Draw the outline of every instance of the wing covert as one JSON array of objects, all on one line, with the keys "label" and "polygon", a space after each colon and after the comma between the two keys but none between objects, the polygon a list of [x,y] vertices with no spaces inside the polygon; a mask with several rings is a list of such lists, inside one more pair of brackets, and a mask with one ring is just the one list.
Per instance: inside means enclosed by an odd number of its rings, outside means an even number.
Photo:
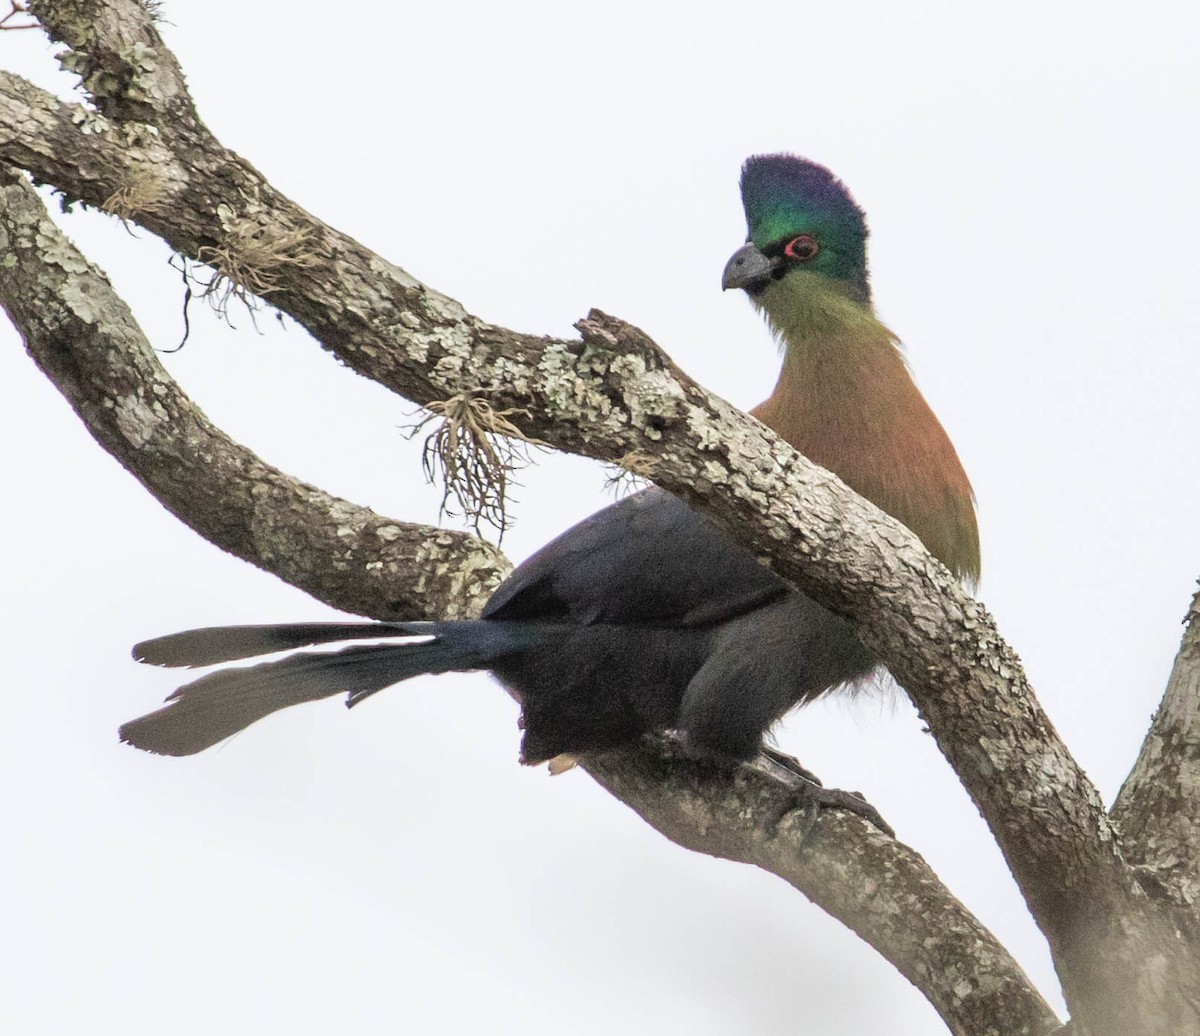
[{"label": "wing covert", "polygon": [[564,620],[582,624],[653,625],[704,625],[747,612],[787,592],[787,585],[710,521],[664,490],[652,487],[609,506],[571,528],[526,560],[497,590],[483,611],[483,618],[514,620]]}]

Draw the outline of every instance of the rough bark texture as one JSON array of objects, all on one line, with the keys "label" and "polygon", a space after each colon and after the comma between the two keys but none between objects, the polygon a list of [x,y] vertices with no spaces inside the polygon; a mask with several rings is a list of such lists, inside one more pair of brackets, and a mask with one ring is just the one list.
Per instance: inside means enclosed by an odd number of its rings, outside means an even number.
[{"label": "rough bark texture", "polygon": [[[75,408],[95,438],[182,521],[232,554],[269,570],[332,606],[381,618],[464,616],[477,608],[512,567],[494,547],[471,535],[389,519],[283,474],[217,430],[169,378],[123,302],[113,294],[106,278],[80,255],[51,222],[41,202],[18,174],[3,173],[5,202],[0,244],[4,274],[0,281],[0,300],[23,336],[31,356]],[[315,524],[314,512],[327,519]]]},{"label": "rough bark texture", "polygon": [[658,746],[645,744],[588,761],[584,766],[596,780],[674,842],[695,851],[756,866],[779,876],[869,942],[928,998],[952,1032],[961,1035],[1058,1032],[1061,1026],[993,936],[958,902],[944,892],[938,879],[921,856],[856,816],[840,812],[824,818],[807,831],[803,813],[791,812],[773,829],[771,819],[788,807],[791,790],[755,766],[747,766],[732,782],[716,778],[684,760],[673,759]]},{"label": "rough bark texture", "polygon": [[[241,289],[264,296],[355,370],[422,404],[465,394],[523,410],[522,431],[563,449],[610,461],[652,453],[651,478],[719,521],[799,587],[860,624],[863,636],[913,698],[941,748],[989,823],[1037,922],[1048,938],[1077,1033],[1200,1033],[1200,954],[1195,915],[1196,682],[1188,641],[1147,747],[1116,808],[1129,844],[1049,722],[987,611],[964,593],[910,533],[756,423],[691,381],[640,331],[596,311],[580,323],[580,340],[539,339],[487,324],[281,197],[250,165],[212,139],[192,108],[179,71],[142,6],[129,0],[30,4],[50,34],[70,47],[64,63],[80,74],[92,104],[68,106],[12,75],[0,74],[0,160],[79,199],[137,222]],[[446,614],[456,594],[461,615],[503,571],[503,560],[462,538],[426,531],[383,519],[290,481],[216,436],[158,374],[102,354],[105,334],[124,351],[133,347],[126,317],[89,299],[79,258],[64,252],[41,218],[28,215],[13,183],[2,276],[11,281],[23,270],[60,301],[59,324],[38,333],[39,313],[7,289],[5,303],[47,373],[58,382],[100,440],[199,532],[342,607],[373,614]],[[666,819],[682,808],[630,760],[595,763],[596,776],[683,844],[761,864],[760,855],[735,855],[708,824],[703,838]],[[957,1031],[1015,1032],[1039,1011],[993,1015],[994,1030],[969,1027],[927,969],[950,973],[944,956],[901,964],[907,952],[860,914],[841,913],[917,982]],[[235,519],[227,521],[164,470],[185,457],[228,481]],[[418,605],[388,596],[393,574],[411,563],[431,586]],[[56,354],[71,318],[86,324],[84,358]],[[93,365],[115,379],[88,410]],[[731,822],[712,787],[701,796],[725,829]],[[850,909],[831,888],[812,897],[834,911]],[[983,956],[950,939],[972,974]],[[316,521],[322,506],[353,509],[332,523]],[[350,530],[347,543],[312,523]],[[1182,811],[1176,820],[1147,819],[1169,807]],[[1017,989],[1025,980],[1009,972],[1001,986]]]},{"label": "rough bark texture", "polygon": [[1200,594],[1196,594],[1188,610],[1182,642],[1160,707],[1155,715],[1140,754],[1113,807],[1113,816],[1119,825],[1127,857],[1143,871],[1143,881],[1152,882],[1184,908],[1180,916],[1196,926],[1195,912],[1200,905]]},{"label": "rough bark texture", "polygon": [[[156,496],[210,541],[330,603],[374,617],[471,617],[509,566],[497,549],[474,537],[388,519],[287,477],[212,427],[164,370],[125,306],[102,275],[61,234],[24,178],[9,173],[0,188],[0,255],[0,300],[22,334],[31,356],[62,391],[95,438]],[[875,945],[929,997],[955,1033],[1051,1033],[1059,1027],[1054,1015],[1004,948],[956,901],[914,852],[855,817],[824,818],[807,841],[790,828],[777,838],[771,825],[792,792],[786,783],[748,770],[738,781],[718,781],[647,747],[595,763],[597,778],[679,844],[756,864],[781,876]],[[717,825],[737,819],[706,847],[695,828],[713,836]],[[987,1019],[1011,1019],[999,1027]]]}]

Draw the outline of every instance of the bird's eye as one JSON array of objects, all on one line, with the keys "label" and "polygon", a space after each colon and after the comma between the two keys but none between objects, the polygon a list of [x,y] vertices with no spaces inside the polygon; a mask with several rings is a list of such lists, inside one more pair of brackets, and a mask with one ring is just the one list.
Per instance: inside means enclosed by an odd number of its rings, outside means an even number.
[{"label": "bird's eye", "polygon": [[784,248],[784,254],[787,258],[799,261],[806,261],[815,257],[820,249],[815,239],[808,235],[798,235],[787,242]]}]

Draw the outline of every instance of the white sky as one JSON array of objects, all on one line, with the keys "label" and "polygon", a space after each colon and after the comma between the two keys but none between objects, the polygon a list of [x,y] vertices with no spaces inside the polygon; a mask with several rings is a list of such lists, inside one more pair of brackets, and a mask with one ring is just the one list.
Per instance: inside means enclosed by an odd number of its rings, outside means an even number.
[{"label": "white sky", "polygon": [[[560,4],[330,5],[167,1],[166,28],[207,124],[301,204],[493,322],[560,335],[593,304],[639,324],[705,384],[747,408],[770,392],[778,358],[744,298],[717,290],[723,262],[744,238],[736,175],[747,153],[789,149],[831,165],[869,212],[877,308],[905,340],[919,381],[954,439],[978,492],[986,564],[981,595],[1021,655],[1051,717],[1109,801],[1127,772],[1164,682],[1200,563],[1198,205],[1199,14],[1180,3],[967,6],[956,3],[714,6],[608,3],[585,14]],[[6,671],[0,758],[9,845],[0,857],[1,998],[8,1033],[475,1032],[924,1034],[944,1031],[926,1002],[888,965],[774,877],[676,849],[577,772],[555,780],[516,766],[515,706],[484,677],[413,680],[348,715],[336,700],[279,715],[194,760],[152,758],[117,744],[116,725],[155,706],[176,684],[171,673],[134,666],[127,649],[145,636],[203,624],[323,619],[329,610],[204,543],[165,512],[89,439],[6,326],[0,328],[0,525],[7,548],[3,624]],[[412,406],[334,364],[297,326],[235,316],[236,334],[195,305],[192,341],[166,364],[217,423],[283,469],[398,518],[433,521],[438,500],[398,430]],[[789,718],[780,742],[830,783],[862,790],[1051,992],[1049,960],[985,828],[906,701],[823,702]],[[160,347],[179,341],[181,289],[160,242],[93,214],[68,219],[70,234],[110,275]],[[598,465],[550,457],[525,474],[506,550],[517,560],[607,499]],[[0,34],[0,65],[63,90],[41,36]]]}]

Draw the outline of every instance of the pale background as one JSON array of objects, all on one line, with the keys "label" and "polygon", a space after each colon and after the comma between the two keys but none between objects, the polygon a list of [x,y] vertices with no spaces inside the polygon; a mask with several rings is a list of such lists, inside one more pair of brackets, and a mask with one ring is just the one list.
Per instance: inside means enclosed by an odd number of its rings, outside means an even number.
[{"label": "pale background", "polygon": [[[955,440],[978,493],[985,557],[982,596],[1021,655],[1051,717],[1109,801],[1121,785],[1161,691],[1199,567],[1200,205],[1197,201],[1200,16],[1188,5],[915,3],[668,5],[208,3],[166,2],[165,27],[208,125],[301,204],[491,321],[560,336],[593,304],[641,325],[701,382],[747,408],[770,392],[778,358],[743,297],[717,290],[724,260],[744,239],[736,176],[746,154],[787,148],[831,165],[868,210],[877,308],[906,341],[919,382]],[[4,694],[0,768],[7,845],[0,856],[0,1014],[5,1032],[154,1034],[384,1032],[934,1034],[945,1030],[920,996],[888,965],[774,877],[676,849],[578,772],[556,779],[516,766],[515,706],[483,676],[414,680],[348,715],[336,700],[282,714],[193,760],[157,759],[117,744],[117,724],[152,707],[175,686],[171,673],[136,667],[127,651],[138,638],[201,624],[323,619],[328,609],[197,539],[100,452],[6,327],[0,329]],[[287,471],[395,517],[432,522],[438,501],[399,430],[411,406],[336,365],[296,326],[234,312],[235,334],[196,304],[191,342],[165,362],[216,423]],[[790,717],[779,741],[832,784],[861,789],[1050,991],[1050,961],[984,825],[901,697],[826,702]],[[160,348],[179,341],[181,284],[160,241],[92,213],[65,221],[75,240],[106,269]],[[599,465],[549,456],[523,475],[505,548],[517,560],[607,499]],[[39,34],[0,34],[0,65],[65,90]]]}]

